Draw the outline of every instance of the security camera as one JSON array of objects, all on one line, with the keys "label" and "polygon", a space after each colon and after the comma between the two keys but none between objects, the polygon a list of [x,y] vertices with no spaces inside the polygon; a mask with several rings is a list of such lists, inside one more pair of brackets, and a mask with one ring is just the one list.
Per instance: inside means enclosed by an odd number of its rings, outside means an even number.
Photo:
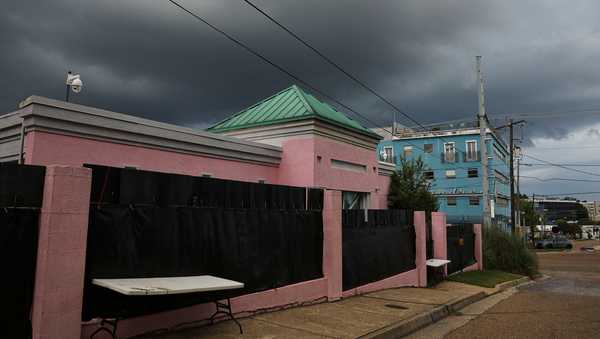
[{"label": "security camera", "polygon": [[77,93],[81,92],[81,90],[83,85],[82,81],[78,78],[76,79],[74,79],[71,85],[71,88],[73,92]]},{"label": "security camera", "polygon": [[73,92],[77,93],[81,92],[83,86],[83,82],[81,81],[80,76],[79,74],[73,74],[70,72],[68,72],[66,81],[66,85],[70,87]]}]

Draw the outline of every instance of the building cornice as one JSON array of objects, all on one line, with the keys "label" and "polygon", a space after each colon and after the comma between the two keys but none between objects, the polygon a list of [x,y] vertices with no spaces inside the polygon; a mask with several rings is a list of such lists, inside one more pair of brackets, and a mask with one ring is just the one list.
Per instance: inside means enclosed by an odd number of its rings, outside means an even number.
[{"label": "building cornice", "polygon": [[240,129],[222,132],[223,135],[280,146],[282,141],[291,137],[311,135],[317,135],[370,150],[375,151],[379,140],[374,138],[368,137],[363,134],[354,132],[344,128],[341,128],[318,119],[305,119],[303,120],[286,122],[284,123]]},{"label": "building cornice", "polygon": [[281,160],[282,151],[280,147],[233,138],[193,129],[95,108],[36,96],[31,96],[20,104],[21,110],[17,114],[7,117],[12,121],[4,121],[0,117],[0,134],[3,130],[2,126],[14,125],[16,120],[18,126],[23,118],[26,132],[33,131],[40,131],[132,145],[238,161],[257,163],[272,166],[278,166]]}]

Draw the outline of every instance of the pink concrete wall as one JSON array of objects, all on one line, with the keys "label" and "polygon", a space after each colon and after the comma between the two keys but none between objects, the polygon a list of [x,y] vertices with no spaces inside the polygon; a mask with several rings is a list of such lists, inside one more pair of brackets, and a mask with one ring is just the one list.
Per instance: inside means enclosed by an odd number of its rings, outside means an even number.
[{"label": "pink concrete wall", "polygon": [[315,176],[314,169],[317,162],[317,157],[314,150],[314,137],[310,136],[289,139],[282,142],[282,148],[283,152],[279,170],[279,184],[297,186],[315,186]]},{"label": "pink concrete wall", "polygon": [[89,202],[91,183],[91,173],[90,169],[61,166],[49,166],[46,170],[43,204],[40,219],[37,262],[33,304],[32,311],[33,337],[43,339],[59,338],[64,339],[75,339],[80,337],[80,327],[82,307],[88,218]]},{"label": "pink concrete wall", "polygon": [[26,144],[26,164],[45,165],[59,164],[79,167],[86,163],[118,167],[134,166],[140,169],[198,176],[204,173],[210,173],[217,178],[256,182],[260,179],[265,179],[270,183],[278,183],[278,168],[269,166],[199,156],[176,152],[171,152],[150,148],[82,138],[43,132],[36,131],[27,133]]},{"label": "pink concrete wall", "polygon": [[419,287],[426,287],[427,285],[426,251],[426,219],[425,212],[421,211],[416,211],[418,212],[414,212],[414,220],[416,236],[416,268],[418,271],[418,280],[417,282]]},{"label": "pink concrete wall", "polygon": [[324,231],[323,271],[324,275],[328,280],[328,290],[327,295],[329,300],[332,301],[341,298],[342,294],[342,217],[341,212],[342,208],[341,191],[326,190],[324,196],[323,216],[324,220]]},{"label": "pink concrete wall", "polygon": [[[442,212],[432,212],[432,236],[434,248],[433,253],[434,258],[439,259],[447,259],[447,233],[446,214]],[[447,267],[444,267],[444,274],[447,274]]]}]

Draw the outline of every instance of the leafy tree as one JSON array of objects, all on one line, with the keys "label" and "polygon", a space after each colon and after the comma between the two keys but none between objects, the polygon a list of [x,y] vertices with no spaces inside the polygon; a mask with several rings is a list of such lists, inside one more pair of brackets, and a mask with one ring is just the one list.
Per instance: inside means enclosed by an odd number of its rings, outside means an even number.
[{"label": "leafy tree", "polygon": [[404,157],[400,157],[400,167],[391,177],[388,195],[388,207],[396,209],[406,209],[420,211],[437,211],[438,206],[436,197],[429,191],[430,184],[423,173],[429,169],[420,157],[415,160],[408,161]]},{"label": "leafy tree", "polygon": [[559,229],[562,233],[566,235],[570,235],[571,237],[575,237],[576,235],[577,234],[582,232],[581,228],[578,224],[574,223],[569,223],[565,220],[564,219],[561,219],[557,220],[557,225]]},{"label": "leafy tree", "polygon": [[531,239],[535,246],[534,232],[536,231],[536,225],[538,225],[540,216],[535,210],[532,201],[527,200],[525,195],[525,198],[522,197],[519,203],[520,210],[523,212],[522,219],[522,224],[530,227]]}]

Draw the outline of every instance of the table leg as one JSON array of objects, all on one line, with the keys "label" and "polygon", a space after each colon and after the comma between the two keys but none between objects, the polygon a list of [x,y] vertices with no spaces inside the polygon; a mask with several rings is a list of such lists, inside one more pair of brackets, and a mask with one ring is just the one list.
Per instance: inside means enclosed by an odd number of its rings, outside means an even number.
[{"label": "table leg", "polygon": [[233,315],[231,308],[231,303],[229,298],[226,299],[227,303],[223,303],[219,301],[214,301],[214,302],[216,306],[216,310],[214,314],[210,317],[210,320],[211,324],[214,324],[215,317],[219,314],[223,314],[227,316],[234,321],[237,325],[240,331],[240,334],[243,334],[242,326],[241,325],[238,321]]},{"label": "table leg", "polygon": [[[102,319],[100,323],[100,327],[93,332],[90,336],[90,339],[91,339],[100,332],[104,331],[111,335],[113,339],[117,339],[116,333],[117,329],[117,325],[119,320],[119,318],[115,318],[114,320],[104,319]],[[105,326],[106,325],[112,326],[112,330]]]}]

